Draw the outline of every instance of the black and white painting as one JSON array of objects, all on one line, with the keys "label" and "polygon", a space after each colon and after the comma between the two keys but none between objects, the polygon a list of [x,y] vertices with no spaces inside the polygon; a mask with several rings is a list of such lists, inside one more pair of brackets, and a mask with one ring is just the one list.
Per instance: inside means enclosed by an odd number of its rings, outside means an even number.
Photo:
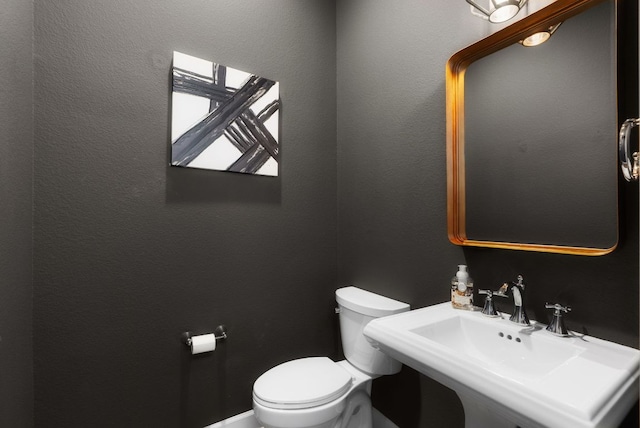
[{"label": "black and white painting", "polygon": [[206,60],[174,51],[173,62],[172,126],[172,154],[171,165],[176,166],[227,171],[270,176],[277,176],[279,169],[279,84],[274,81]]}]

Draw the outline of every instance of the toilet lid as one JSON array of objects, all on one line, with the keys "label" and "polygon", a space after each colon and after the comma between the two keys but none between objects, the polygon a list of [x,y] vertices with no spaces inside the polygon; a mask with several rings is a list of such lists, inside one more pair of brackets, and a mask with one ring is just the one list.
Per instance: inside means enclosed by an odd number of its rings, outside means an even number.
[{"label": "toilet lid", "polygon": [[319,406],[333,401],[348,391],[352,383],[352,377],[348,372],[327,357],[310,357],[291,361],[279,365],[267,371],[255,381],[253,389],[253,396],[258,403],[267,407],[279,409],[299,409]]}]

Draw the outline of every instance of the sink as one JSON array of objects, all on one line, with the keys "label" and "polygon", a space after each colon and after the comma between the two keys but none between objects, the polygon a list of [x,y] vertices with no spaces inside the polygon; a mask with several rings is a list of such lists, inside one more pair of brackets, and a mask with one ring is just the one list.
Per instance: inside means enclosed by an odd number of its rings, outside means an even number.
[{"label": "sink", "polygon": [[372,320],[365,328],[364,334],[373,345],[394,358],[456,391],[463,404],[466,428],[537,428],[541,427],[574,428],[617,427],[638,399],[638,380],[640,369],[640,351],[598,338],[572,333],[570,337],[558,337],[545,330],[546,325],[533,321],[530,327],[514,324],[505,317],[489,318],[476,311],[455,310],[449,302]]}]

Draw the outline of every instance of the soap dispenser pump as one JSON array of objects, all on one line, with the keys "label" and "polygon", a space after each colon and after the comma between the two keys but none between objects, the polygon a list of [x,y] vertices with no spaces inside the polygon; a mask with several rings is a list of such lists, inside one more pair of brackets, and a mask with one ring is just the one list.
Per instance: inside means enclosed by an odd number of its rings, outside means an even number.
[{"label": "soap dispenser pump", "polygon": [[452,306],[457,309],[473,310],[473,282],[467,270],[467,265],[459,265],[456,275],[452,278],[451,285],[451,296]]}]

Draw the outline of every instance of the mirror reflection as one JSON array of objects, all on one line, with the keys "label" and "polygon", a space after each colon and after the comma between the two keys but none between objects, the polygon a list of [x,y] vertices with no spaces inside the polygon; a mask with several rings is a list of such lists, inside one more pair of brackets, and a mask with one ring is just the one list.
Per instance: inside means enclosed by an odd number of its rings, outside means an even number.
[{"label": "mirror reflection", "polygon": [[531,48],[515,43],[471,62],[464,72],[464,93],[461,129],[457,141],[459,148],[459,218],[458,243],[557,252],[602,254],[613,250],[617,243],[617,170],[616,162],[617,108],[615,1],[606,1],[563,21],[551,22],[554,34],[544,43]]}]

